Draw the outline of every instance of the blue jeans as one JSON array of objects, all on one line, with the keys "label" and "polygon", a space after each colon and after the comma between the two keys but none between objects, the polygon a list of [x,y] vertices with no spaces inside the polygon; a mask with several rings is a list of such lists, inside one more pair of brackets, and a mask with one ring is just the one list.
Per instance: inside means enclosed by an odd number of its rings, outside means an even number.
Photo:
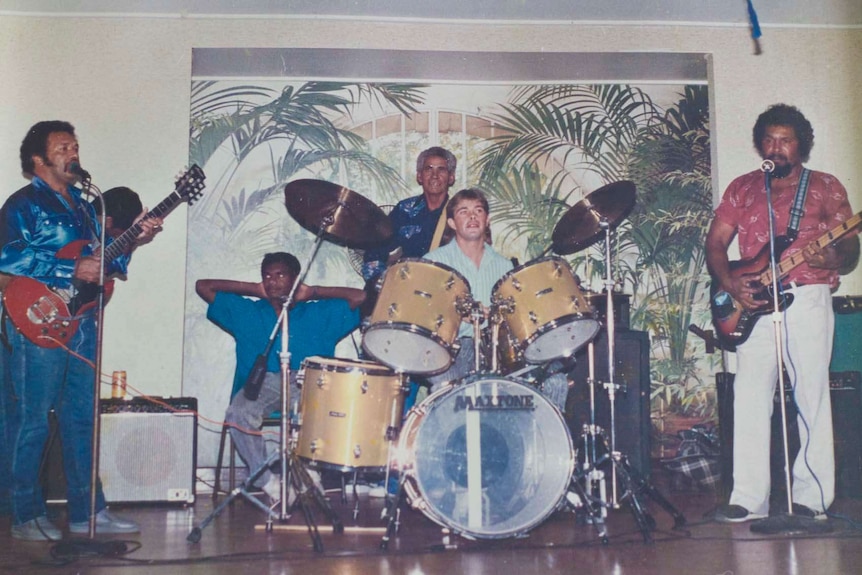
[{"label": "blue jeans", "polygon": [[11,514],[11,503],[12,469],[9,424],[12,420],[11,410],[14,404],[14,399],[8,374],[8,351],[5,345],[0,342],[0,516]]},{"label": "blue jeans", "polygon": [[[11,321],[6,320],[6,329],[12,348],[9,357],[9,372],[15,397],[13,420],[10,424],[13,521],[17,525],[46,514],[46,510],[39,482],[40,464],[49,433],[48,414],[52,407],[57,414],[63,449],[63,460],[67,486],[68,518],[70,522],[83,522],[89,519],[90,473],[92,461],[91,445],[93,424],[94,369],[83,360],[70,354],[63,348],[48,349],[36,346],[13,328]],[[91,316],[81,319],[81,325],[67,347],[91,362],[95,356],[96,344],[95,319]],[[97,484],[96,512],[106,508],[101,484]]]}]

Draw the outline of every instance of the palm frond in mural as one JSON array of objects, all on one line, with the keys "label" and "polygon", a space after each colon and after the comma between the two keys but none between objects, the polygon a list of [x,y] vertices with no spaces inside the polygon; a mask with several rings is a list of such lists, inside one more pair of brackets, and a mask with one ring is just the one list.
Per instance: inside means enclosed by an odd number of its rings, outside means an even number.
[{"label": "palm frond in mural", "polygon": [[523,87],[513,91],[513,103],[503,106],[503,112],[493,118],[503,133],[492,139],[492,143],[479,160],[480,166],[510,166],[525,163],[541,166],[546,173],[564,169],[570,172],[584,170],[597,174],[607,183],[623,179],[628,171],[628,163],[632,149],[639,140],[641,131],[648,122],[655,118],[656,109],[649,96],[640,89],[623,85],[585,85],[581,86],[535,86]]},{"label": "palm frond in mural", "polygon": [[524,255],[527,260],[536,258],[546,252],[551,242],[551,234],[555,225],[566,211],[571,191],[564,191],[562,181],[558,178],[547,179],[540,171],[528,165],[506,171],[498,168],[485,170],[480,184],[489,194],[494,222],[504,222],[505,225],[494,241],[500,245],[508,245],[514,242],[526,242]]},{"label": "palm frond in mural", "polygon": [[388,104],[405,113],[411,113],[422,98],[422,86],[398,84],[357,84],[334,82],[307,82],[297,86],[286,85],[280,93],[264,87],[246,86],[218,89],[211,82],[200,82],[193,86],[192,116],[190,140],[190,160],[204,166],[217,153],[228,153],[231,160],[223,173],[211,176],[212,188],[216,193],[210,195],[198,208],[199,215],[211,215],[222,203],[230,182],[243,162],[266,145],[270,149],[285,150],[283,158],[273,158],[275,185],[284,184],[300,170],[316,166],[335,174],[348,169],[367,174],[381,189],[400,193],[406,186],[396,171],[374,157],[368,150],[365,140],[356,134],[337,125],[337,119],[351,114],[354,106],[366,99]]},{"label": "palm frond in mural", "polygon": [[706,308],[705,234],[712,215],[712,199],[707,90],[701,86],[688,86],[674,107],[668,109],[658,122],[651,124],[635,153],[630,172],[639,185],[639,200],[631,219],[631,240],[638,248],[642,264],[651,271],[644,283],[651,296],[640,301],[634,315],[647,326],[654,335],[653,378],[653,396],[663,398],[670,407],[703,415],[713,415],[715,404],[707,398],[707,387],[692,361],[693,350],[689,341],[689,327],[699,308]]},{"label": "palm frond in mural", "polygon": [[[625,287],[633,293],[633,325],[653,335],[653,377],[661,394],[673,388],[677,404],[688,410],[695,402],[686,392],[690,385],[701,390],[688,339],[688,326],[698,305],[703,305],[705,266],[703,239],[711,213],[711,192],[707,88],[689,85],[674,106],[662,111],[640,88],[623,85],[593,85],[589,86],[527,86],[513,90],[510,100],[493,119],[501,134],[493,138],[478,161],[484,182],[524,181],[523,174],[538,171],[527,183],[536,195],[555,200],[577,191],[587,195],[578,172],[590,172],[603,184],[631,178],[637,186],[637,203],[631,215],[617,230],[614,249],[616,271]],[[534,209],[542,204],[528,195],[507,199],[531,208],[497,210],[496,221],[505,220],[504,238],[526,232],[534,245],[540,229],[553,229],[548,210]],[[604,256],[590,250],[572,257],[575,267],[600,278],[604,273]],[[504,185],[491,186],[495,194],[511,194]],[[543,181],[556,182],[556,192],[544,188]]]}]

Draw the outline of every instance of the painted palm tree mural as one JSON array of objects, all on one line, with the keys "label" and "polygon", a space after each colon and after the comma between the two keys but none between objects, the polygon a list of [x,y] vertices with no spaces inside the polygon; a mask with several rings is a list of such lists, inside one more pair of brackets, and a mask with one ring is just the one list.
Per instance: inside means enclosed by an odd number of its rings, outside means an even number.
[{"label": "painted palm tree mural", "polygon": [[[527,235],[529,256],[540,256],[550,245],[551,230],[570,204],[602,185],[625,179],[634,181],[638,189],[635,209],[616,232],[613,259],[619,287],[633,295],[632,327],[650,332],[652,342],[651,369],[654,417],[661,418],[667,411],[709,419],[715,416],[714,386],[703,372],[698,343],[690,341],[688,325],[708,323],[705,295],[706,282],[704,242],[712,207],[707,87],[687,86],[676,103],[662,111],[642,89],[621,85],[595,86],[540,86],[514,90],[512,99],[494,119],[506,133],[495,138],[481,157],[482,184],[491,191],[507,224],[504,236]],[[574,267],[591,285],[604,276],[605,256],[599,249],[570,258]]]},{"label": "painted palm tree mural", "polygon": [[[437,104],[434,87],[415,84],[293,83],[283,87],[207,81],[192,85],[191,160],[206,168],[209,190],[190,218],[188,285],[205,276],[256,280],[259,260],[267,251],[288,250],[301,257],[310,251],[314,238],[289,218],[284,207],[283,186],[295,178],[314,178],[343,184],[383,206],[415,193],[413,161],[420,149],[439,143],[454,151],[459,159],[459,186],[481,184],[492,198],[495,244],[524,262],[548,252],[552,229],[569,207],[600,186],[627,178],[637,183],[637,202],[630,216],[616,230],[613,247],[620,288],[633,295],[632,327],[651,332],[653,396],[657,412],[675,411],[705,417],[712,416],[714,400],[702,356],[688,337],[688,323],[707,324],[703,239],[711,209],[707,88],[682,86],[675,102],[657,105],[646,88],[621,85],[497,87],[486,102],[451,109],[453,87],[446,86],[447,105]],[[232,371],[232,342],[206,321],[204,305],[190,290],[186,314],[185,391],[211,402],[210,415],[217,420],[227,405]],[[347,250],[324,243],[310,270],[309,281],[333,284],[362,285]],[[603,277],[604,255],[591,247],[568,258],[585,280]],[[461,87],[474,101],[478,90]]]}]

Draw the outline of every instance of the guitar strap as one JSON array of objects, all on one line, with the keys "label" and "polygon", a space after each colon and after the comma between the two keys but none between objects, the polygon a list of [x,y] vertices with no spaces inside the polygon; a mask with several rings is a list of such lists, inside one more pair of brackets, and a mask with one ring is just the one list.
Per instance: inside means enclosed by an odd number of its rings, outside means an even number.
[{"label": "guitar strap", "polygon": [[448,202],[448,195],[442,206],[441,213],[439,217],[431,243],[429,247],[428,252],[433,250],[440,246],[441,239],[446,228],[446,223],[447,219],[446,214],[446,205]]},{"label": "guitar strap", "polygon": [[801,218],[804,214],[804,205],[807,195],[810,176],[810,170],[803,168],[801,173],[799,182],[794,200],[790,210],[790,217],[786,234],[791,240],[795,240],[798,235],[798,230]]}]

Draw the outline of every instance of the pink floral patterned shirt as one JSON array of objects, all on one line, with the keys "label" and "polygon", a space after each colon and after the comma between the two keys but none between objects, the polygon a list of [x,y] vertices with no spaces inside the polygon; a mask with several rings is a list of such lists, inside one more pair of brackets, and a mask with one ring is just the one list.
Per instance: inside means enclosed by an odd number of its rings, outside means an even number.
[{"label": "pink floral patterned shirt", "polygon": [[[764,174],[758,170],[743,175],[737,178],[728,186],[720,203],[715,211],[716,219],[736,228],[741,258],[746,259],[754,257],[768,242],[769,227]],[[853,216],[845,188],[838,179],[827,173],[811,171],[807,197],[803,208],[805,212],[799,224],[799,236],[782,254],[779,262],[799,252],[806,246]],[[839,284],[837,271],[814,268],[803,262],[788,273],[783,283],[794,281],[800,284],[827,284],[834,290]],[[777,235],[786,235],[790,216],[790,209],[795,198],[797,181],[786,188],[777,191],[773,184],[772,195],[776,221],[775,230]]]}]

